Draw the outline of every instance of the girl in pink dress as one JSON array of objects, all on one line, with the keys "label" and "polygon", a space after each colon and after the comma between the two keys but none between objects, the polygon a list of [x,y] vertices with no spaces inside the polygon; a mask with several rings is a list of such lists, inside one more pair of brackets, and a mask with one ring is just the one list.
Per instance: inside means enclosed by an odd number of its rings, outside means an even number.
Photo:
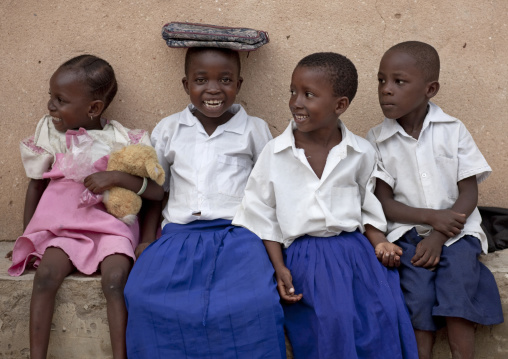
[{"label": "girl in pink dress", "polygon": [[9,269],[9,275],[20,276],[28,264],[37,268],[34,279],[30,310],[30,341],[31,359],[46,358],[56,293],[65,277],[76,270],[85,274],[91,274],[100,270],[102,277],[102,286],[107,302],[107,311],[114,358],[126,358],[125,347],[126,310],[123,295],[124,286],[135,256],[134,251],[139,241],[139,230],[138,223],[127,225],[106,212],[105,207],[95,194],[100,194],[114,186],[122,187],[136,192],[147,200],[162,200],[163,190],[156,182],[116,171],[106,171],[108,156],[110,152],[123,146],[136,143],[150,144],[148,134],[141,130],[129,130],[116,121],[108,121],[100,117],[115,96],[117,87],[114,71],[106,61],[91,55],[81,55],[62,64],[51,77],[49,85],[50,98],[48,104],[49,115],[44,116],[38,123],[35,134],[21,142],[20,147],[23,162],[27,175],[30,179],[26,195],[24,215],[24,233],[15,243],[12,255],[13,264]]}]

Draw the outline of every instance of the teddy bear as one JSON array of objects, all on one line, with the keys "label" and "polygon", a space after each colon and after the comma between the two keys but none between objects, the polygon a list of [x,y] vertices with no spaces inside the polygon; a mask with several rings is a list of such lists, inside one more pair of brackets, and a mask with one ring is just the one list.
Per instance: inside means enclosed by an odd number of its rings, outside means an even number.
[{"label": "teddy bear", "polygon": [[[165,180],[165,173],[162,167],[159,163],[155,150],[150,146],[142,144],[127,145],[121,149],[111,153],[108,162],[107,171],[119,171],[128,173],[137,176],[147,178],[154,180],[157,184],[162,185]],[[130,226],[136,220],[136,216],[141,208],[142,202],[141,197],[134,192],[121,187],[114,187],[104,192],[103,202],[108,212]]]}]

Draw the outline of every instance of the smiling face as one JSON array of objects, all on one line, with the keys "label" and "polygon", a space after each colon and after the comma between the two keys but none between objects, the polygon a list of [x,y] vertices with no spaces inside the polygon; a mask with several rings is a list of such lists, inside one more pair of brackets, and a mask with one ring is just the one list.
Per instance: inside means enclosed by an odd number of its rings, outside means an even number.
[{"label": "smiling face", "polygon": [[226,123],[233,115],[227,111],[234,103],[241,86],[243,80],[239,75],[239,70],[237,62],[233,57],[218,51],[208,50],[206,51],[193,54],[188,66],[186,76],[182,80],[183,85],[185,90],[190,97],[191,102],[196,108],[195,116],[202,122],[212,122],[218,124]]},{"label": "smiling face", "polygon": [[93,129],[97,128],[98,120],[90,120],[91,111],[94,101],[89,92],[87,87],[80,78],[76,70],[63,68],[59,68],[52,76],[50,80],[50,88],[49,90],[50,98],[48,102],[48,109],[50,114],[53,118],[53,123],[58,132],[65,132],[70,129],[78,129],[82,127],[86,129]]},{"label": "smiling face", "polygon": [[306,66],[297,66],[293,72],[291,81],[289,106],[298,130],[304,132],[310,132],[323,129],[328,131],[337,129],[337,121],[339,117],[347,108],[349,101],[346,97],[339,97],[334,94],[333,87],[325,71],[319,68],[315,68]]},{"label": "smiling face", "polygon": [[401,51],[394,50],[386,52],[381,60],[378,75],[378,90],[379,102],[384,115],[388,118],[398,120],[400,124],[402,122],[412,123],[424,120],[427,110],[428,101],[437,93],[439,86],[438,81],[426,81],[425,77],[421,69],[417,65],[416,60],[410,55]]}]

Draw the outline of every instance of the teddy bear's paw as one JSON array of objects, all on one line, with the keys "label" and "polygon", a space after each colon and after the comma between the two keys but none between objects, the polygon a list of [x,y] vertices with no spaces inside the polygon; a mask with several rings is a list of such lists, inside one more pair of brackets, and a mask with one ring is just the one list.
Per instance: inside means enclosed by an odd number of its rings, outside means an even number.
[{"label": "teddy bear's paw", "polygon": [[149,166],[147,166],[147,170],[148,176],[158,184],[161,185],[164,183],[165,179],[165,173],[161,165],[157,163],[156,163]]},{"label": "teddy bear's paw", "polygon": [[130,225],[134,223],[136,221],[137,217],[135,214],[130,214],[125,216],[121,218],[120,219],[120,220],[128,225]]}]

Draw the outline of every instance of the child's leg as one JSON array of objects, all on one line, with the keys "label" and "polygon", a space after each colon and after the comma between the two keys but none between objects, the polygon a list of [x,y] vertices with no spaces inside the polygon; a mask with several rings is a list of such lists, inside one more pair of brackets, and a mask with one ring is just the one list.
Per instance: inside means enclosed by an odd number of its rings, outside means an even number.
[{"label": "child's leg", "polygon": [[107,301],[107,315],[109,324],[111,344],[112,344],[113,358],[117,359],[122,358],[126,358],[126,345],[125,336],[127,320],[127,313],[123,293],[126,282],[132,265],[131,259],[123,255],[115,254],[107,257],[101,262],[102,288]]},{"label": "child's leg", "polygon": [[50,330],[54,307],[56,293],[65,277],[73,271],[74,267],[65,252],[58,248],[51,247],[46,249],[34,277],[33,288],[30,307],[30,350],[32,359],[46,358],[49,340]]},{"label": "child's leg", "polygon": [[448,329],[449,343],[453,358],[474,358],[474,324],[493,325],[503,321],[499,292],[493,274],[477,259],[481,252],[480,240],[471,236],[465,236],[450,246],[443,246],[440,263],[437,269],[436,286],[438,304],[433,310],[434,315],[445,318]]},{"label": "child's leg", "polygon": [[435,332],[438,328],[433,318],[432,311],[436,303],[435,282],[436,272],[420,267],[416,267],[411,263],[411,259],[415,254],[416,246],[422,239],[414,229],[408,232],[395,243],[403,249],[399,270],[401,287],[411,318],[417,343],[419,359],[428,359],[432,358],[432,352],[435,339]]},{"label": "child's leg", "polygon": [[430,331],[418,330],[416,329],[414,330],[418,348],[419,359],[432,359],[432,354],[433,347],[435,340],[435,332]]},{"label": "child's leg", "polygon": [[451,317],[447,317],[446,319],[448,330],[449,345],[452,353],[452,358],[469,359],[473,359],[474,357],[475,340],[474,329],[474,323],[463,318]]}]

